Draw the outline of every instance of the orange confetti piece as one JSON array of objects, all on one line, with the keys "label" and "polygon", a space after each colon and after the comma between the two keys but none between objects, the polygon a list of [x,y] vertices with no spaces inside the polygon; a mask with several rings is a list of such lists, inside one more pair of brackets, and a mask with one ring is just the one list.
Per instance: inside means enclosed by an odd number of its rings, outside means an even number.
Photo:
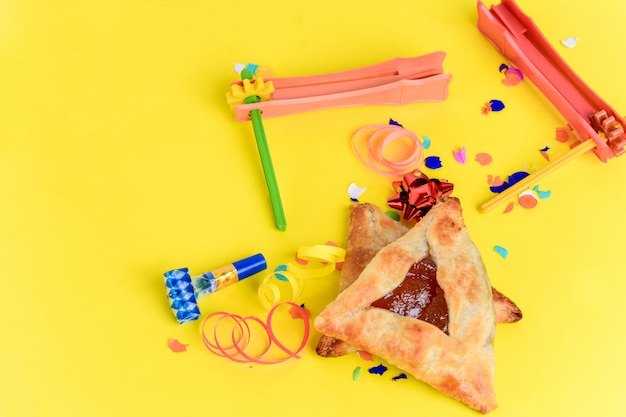
[{"label": "orange confetti piece", "polygon": [[528,190],[520,194],[518,198],[518,202],[520,206],[527,209],[531,209],[536,207],[538,203],[538,199],[534,193],[532,191]]},{"label": "orange confetti piece", "polygon": [[184,344],[175,339],[171,338],[168,341],[168,346],[172,351],[177,353],[181,352],[185,352],[187,349],[188,344]]},{"label": "orange confetti piece", "polygon": [[491,175],[489,175],[488,178],[488,182],[490,186],[493,186],[498,187],[504,184],[504,182],[499,175],[494,177]]},{"label": "orange confetti piece", "polygon": [[556,129],[556,139],[558,142],[565,143],[569,141],[572,137],[572,134],[570,130],[565,128],[560,127]]},{"label": "orange confetti piece", "polygon": [[486,153],[477,153],[475,157],[475,161],[479,163],[482,167],[488,165],[492,162],[492,156]]},{"label": "orange confetti piece", "polygon": [[514,203],[512,202],[510,202],[507,206],[503,212],[504,214],[508,213],[512,211],[514,207]]},{"label": "orange confetti piece", "polygon": [[306,320],[309,320],[311,316],[311,311],[302,305],[301,304],[300,309],[298,309],[293,306],[289,309],[289,313],[293,319],[298,319],[302,318],[303,314],[306,318]]},{"label": "orange confetti piece", "polygon": [[502,83],[506,86],[510,87],[515,86],[521,83],[523,81],[522,80],[519,75],[516,72],[509,70],[505,72],[505,76],[506,78],[502,80]]},{"label": "orange confetti piece", "polygon": [[374,361],[373,359],[373,355],[370,353],[366,351],[359,350],[358,353],[361,359],[372,362]]}]

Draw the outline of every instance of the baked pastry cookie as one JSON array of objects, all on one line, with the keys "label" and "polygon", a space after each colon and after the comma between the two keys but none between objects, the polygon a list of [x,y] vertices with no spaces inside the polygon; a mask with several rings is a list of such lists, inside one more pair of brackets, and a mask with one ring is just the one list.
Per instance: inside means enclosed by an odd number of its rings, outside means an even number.
[{"label": "baked pastry cookie", "polygon": [[[408,230],[405,226],[386,215],[378,206],[368,203],[351,205],[348,229],[347,252],[339,283],[339,292],[341,292],[356,280],[379,250],[404,235]],[[499,291],[492,287],[492,295],[496,312],[497,323],[511,323],[519,321],[522,317],[522,312],[515,303]],[[357,351],[356,347],[334,337],[322,335],[316,347],[317,354],[324,357],[338,357]]]},{"label": "baked pastry cookie", "polygon": [[[493,410],[496,406],[494,386],[495,364],[493,349],[496,315],[491,287],[479,252],[471,240],[464,223],[460,204],[457,198],[448,198],[437,203],[420,222],[411,229],[376,253],[355,281],[348,285],[314,320],[314,327],[323,334],[344,341],[357,349],[367,351],[402,369],[444,393],[483,413]],[[403,311],[399,312],[382,305],[405,280],[408,271],[420,279],[434,270],[440,291],[439,300],[444,299],[449,321],[444,329]],[[435,289],[432,300],[438,295]]]}]

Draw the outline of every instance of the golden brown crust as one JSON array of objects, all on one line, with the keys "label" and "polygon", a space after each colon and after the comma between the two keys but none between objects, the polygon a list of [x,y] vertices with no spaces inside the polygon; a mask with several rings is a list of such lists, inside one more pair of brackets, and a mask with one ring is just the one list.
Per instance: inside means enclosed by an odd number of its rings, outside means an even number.
[{"label": "golden brown crust", "polygon": [[[491,287],[479,253],[471,240],[463,222],[460,203],[456,198],[450,198],[435,205],[421,221],[405,234],[380,250],[366,266],[360,276],[317,316],[313,324],[317,330],[328,336],[343,340],[358,349],[367,351],[386,360],[450,396],[483,413],[495,409],[493,340],[496,318]],[[437,264],[437,280],[445,295],[449,311],[449,336],[431,324],[413,318],[400,316],[387,310],[371,307],[370,304],[398,286],[403,280],[410,266],[430,254]]]},{"label": "golden brown crust", "polygon": [[[378,251],[405,234],[409,230],[400,223],[389,218],[378,206],[367,203],[351,205],[348,229],[348,237],[345,261],[343,265],[339,286],[340,293],[356,280]],[[522,318],[522,312],[514,302],[494,288],[491,289],[498,323],[512,323],[518,321]],[[316,348],[318,355],[325,357],[337,357],[356,352],[356,348],[340,340],[323,334]]]}]

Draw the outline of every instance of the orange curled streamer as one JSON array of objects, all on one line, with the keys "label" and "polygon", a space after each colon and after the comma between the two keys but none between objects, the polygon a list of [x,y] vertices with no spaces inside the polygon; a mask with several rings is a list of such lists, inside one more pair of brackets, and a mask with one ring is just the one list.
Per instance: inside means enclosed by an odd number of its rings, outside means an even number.
[{"label": "orange curled streamer", "polygon": [[[414,171],[420,167],[424,160],[424,156],[423,147],[417,135],[401,126],[390,124],[372,124],[364,127],[355,132],[352,137],[352,146],[360,160],[367,166],[373,170],[383,175],[390,177],[398,177],[406,173]],[[409,139],[412,148],[405,154],[403,158],[396,161],[393,161],[385,157],[385,149],[393,142],[400,139]],[[365,158],[359,150],[358,142],[364,135],[367,141],[367,158]]]},{"label": "orange curled streamer", "polygon": [[[274,364],[280,363],[292,358],[300,358],[300,353],[307,344],[310,333],[309,315],[304,308],[293,302],[287,301],[276,305],[269,311],[266,322],[255,316],[242,316],[235,314],[223,312],[215,312],[206,317],[202,325],[202,339],[206,347],[214,354],[241,363]],[[277,337],[272,327],[272,321],[276,312],[282,306],[290,306],[292,318],[303,320],[303,336],[300,344],[294,351],[288,348]],[[252,337],[249,322],[253,322],[262,327],[267,337],[267,343],[263,351],[255,355],[248,354],[246,350]],[[228,343],[233,343],[226,345],[220,342],[218,335],[218,326],[223,319],[231,319],[234,323]],[[272,346],[276,346],[279,350],[288,356],[277,359],[262,359],[265,355],[269,353]],[[216,318],[212,333],[212,339],[208,338],[205,328],[210,320]]]}]

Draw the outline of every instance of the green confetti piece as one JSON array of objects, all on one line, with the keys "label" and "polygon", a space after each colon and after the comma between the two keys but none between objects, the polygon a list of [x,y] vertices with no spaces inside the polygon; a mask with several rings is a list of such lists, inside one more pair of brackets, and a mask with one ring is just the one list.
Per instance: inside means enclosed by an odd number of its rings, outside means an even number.
[{"label": "green confetti piece", "polygon": [[361,371],[361,367],[360,366],[356,368],[355,369],[353,372],[353,381],[356,382],[359,380],[360,375]]}]

